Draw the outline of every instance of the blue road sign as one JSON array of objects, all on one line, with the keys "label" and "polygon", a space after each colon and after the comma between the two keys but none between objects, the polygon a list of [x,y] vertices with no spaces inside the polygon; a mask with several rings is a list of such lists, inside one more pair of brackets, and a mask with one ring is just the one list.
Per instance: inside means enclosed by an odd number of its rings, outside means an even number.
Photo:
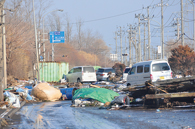
[{"label": "blue road sign", "polygon": [[50,43],[64,43],[65,41],[64,31],[51,31],[50,34]]},{"label": "blue road sign", "polygon": [[43,56],[40,56],[40,60],[43,60]]}]

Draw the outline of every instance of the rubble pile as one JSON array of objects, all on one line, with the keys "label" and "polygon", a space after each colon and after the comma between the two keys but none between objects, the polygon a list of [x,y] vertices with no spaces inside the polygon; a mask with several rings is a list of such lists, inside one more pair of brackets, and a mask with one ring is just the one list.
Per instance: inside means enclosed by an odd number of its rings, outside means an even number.
[{"label": "rubble pile", "polygon": [[122,76],[123,76],[123,72],[126,66],[124,64],[120,63],[115,63],[113,67],[111,68],[115,69],[115,76],[111,76],[111,73],[108,73],[109,77],[108,76],[108,80],[115,83],[121,80]]}]

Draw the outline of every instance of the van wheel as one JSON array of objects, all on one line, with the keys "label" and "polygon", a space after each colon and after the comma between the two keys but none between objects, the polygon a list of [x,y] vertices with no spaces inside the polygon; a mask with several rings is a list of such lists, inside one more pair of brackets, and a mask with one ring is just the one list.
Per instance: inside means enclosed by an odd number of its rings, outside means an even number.
[{"label": "van wheel", "polygon": [[130,82],[129,84],[128,82],[127,86],[131,86]]}]

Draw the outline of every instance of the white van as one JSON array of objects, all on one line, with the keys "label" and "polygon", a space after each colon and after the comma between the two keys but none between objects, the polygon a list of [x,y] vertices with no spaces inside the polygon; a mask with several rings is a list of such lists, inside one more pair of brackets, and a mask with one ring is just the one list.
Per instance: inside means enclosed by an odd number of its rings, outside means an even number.
[{"label": "white van", "polygon": [[134,85],[145,84],[146,81],[151,80],[153,82],[158,81],[156,80],[161,80],[172,79],[172,72],[168,62],[165,60],[150,60],[152,61],[147,61],[141,62],[134,64],[128,74],[127,79],[127,86]]},{"label": "white van", "polygon": [[72,68],[68,73],[66,76],[66,81],[69,82],[80,82],[82,83],[87,82],[92,83],[97,81],[96,77],[96,73],[93,66],[79,66]]}]

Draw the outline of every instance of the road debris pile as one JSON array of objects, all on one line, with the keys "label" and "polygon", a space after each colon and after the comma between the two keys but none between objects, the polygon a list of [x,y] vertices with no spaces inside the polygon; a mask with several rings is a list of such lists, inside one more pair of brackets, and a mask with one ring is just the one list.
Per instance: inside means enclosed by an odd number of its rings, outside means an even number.
[{"label": "road debris pile", "polygon": [[195,77],[188,77],[184,78],[180,78],[167,80],[158,81],[153,83],[149,81],[146,82],[145,85],[126,87],[128,88],[123,89],[123,91],[129,92],[129,97],[132,98],[132,102],[130,104],[131,106],[135,105],[136,106],[142,106],[150,108],[153,107],[170,108],[185,107],[189,106],[193,108],[194,107],[195,107],[194,99],[195,97],[195,82],[194,84]]},{"label": "road debris pile", "polygon": [[122,76],[123,76],[123,72],[125,68],[125,65],[121,63],[115,63],[113,67],[111,68],[115,69],[115,76],[114,77],[110,75],[112,74],[110,73],[108,73],[108,77],[109,75],[108,80],[115,83],[121,80]]},{"label": "road debris pile", "polygon": [[6,89],[4,89],[4,93],[3,94],[4,98],[4,102],[1,102],[0,108],[2,109],[11,108],[20,108],[21,102],[26,101],[24,102],[33,101],[36,99],[34,97],[30,95],[28,89],[22,86],[23,85],[19,85],[17,86],[13,86]]},{"label": "road debris pile", "polygon": [[52,86],[51,86],[47,83],[40,83],[36,85],[32,90],[32,95],[39,99],[39,100],[48,101],[52,101],[59,100],[61,98],[62,94],[59,89],[57,89]]}]

